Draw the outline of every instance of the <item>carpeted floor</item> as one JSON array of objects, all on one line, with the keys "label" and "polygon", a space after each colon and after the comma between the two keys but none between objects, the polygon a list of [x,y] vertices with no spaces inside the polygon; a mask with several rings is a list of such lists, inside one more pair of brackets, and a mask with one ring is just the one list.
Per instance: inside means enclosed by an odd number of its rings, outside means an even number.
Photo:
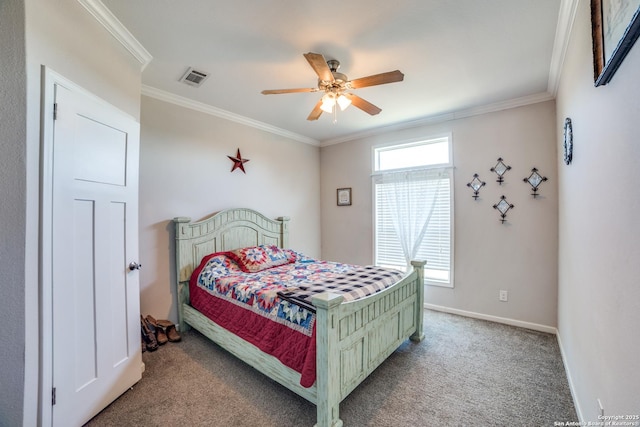
[{"label": "carpeted floor", "polygon": [[[577,421],[556,337],[552,335],[485,321],[425,310],[425,341],[418,344],[406,342],[347,398],[340,404],[340,416],[346,426],[394,426],[553,426],[555,421]],[[195,331],[184,333],[182,342],[165,344],[155,352],[143,354],[146,370],[141,381],[89,422],[86,426],[248,426],[313,426],[315,422],[315,406],[236,359]]]}]

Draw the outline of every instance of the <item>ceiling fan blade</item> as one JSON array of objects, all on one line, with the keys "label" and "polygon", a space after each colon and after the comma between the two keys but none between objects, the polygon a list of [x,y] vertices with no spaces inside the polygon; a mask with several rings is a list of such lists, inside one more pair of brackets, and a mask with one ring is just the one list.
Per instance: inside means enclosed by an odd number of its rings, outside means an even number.
[{"label": "ceiling fan blade", "polygon": [[298,93],[315,92],[319,90],[316,88],[296,88],[294,89],[289,89],[267,90],[263,90],[261,93],[265,95],[272,94]]},{"label": "ceiling fan blade", "polygon": [[324,81],[333,82],[334,78],[332,73],[323,55],[315,53],[309,52],[310,53],[303,54],[320,79]]},{"label": "ceiling fan blade", "polygon": [[404,77],[404,74],[398,70],[394,71],[378,74],[349,81],[351,88],[356,89],[364,87],[372,86],[391,83],[396,82],[403,81]]},{"label": "ceiling fan blade", "polygon": [[371,115],[376,115],[382,111],[379,107],[376,106],[354,94],[350,93],[344,93],[345,96],[351,100],[352,105],[362,110]]},{"label": "ceiling fan blade", "polygon": [[307,118],[307,120],[318,120],[323,111],[321,108],[322,104],[322,100],[320,99],[311,112]]}]

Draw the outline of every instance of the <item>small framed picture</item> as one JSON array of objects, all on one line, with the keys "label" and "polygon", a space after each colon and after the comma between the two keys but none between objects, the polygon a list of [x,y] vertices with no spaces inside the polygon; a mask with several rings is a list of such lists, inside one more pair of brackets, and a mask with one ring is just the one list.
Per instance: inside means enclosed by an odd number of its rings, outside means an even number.
[{"label": "small framed picture", "polygon": [[337,191],[337,205],[340,206],[350,206],[352,203],[351,190],[353,189],[349,188],[338,188]]}]

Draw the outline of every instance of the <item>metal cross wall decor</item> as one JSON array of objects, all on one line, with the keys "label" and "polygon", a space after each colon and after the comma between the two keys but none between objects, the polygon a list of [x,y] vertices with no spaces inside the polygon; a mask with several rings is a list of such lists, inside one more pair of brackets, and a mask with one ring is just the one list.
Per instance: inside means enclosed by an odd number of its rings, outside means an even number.
[{"label": "metal cross wall decor", "polygon": [[504,181],[503,177],[505,173],[511,169],[511,166],[508,166],[503,163],[503,159],[501,157],[497,159],[497,163],[496,166],[495,166],[490,169],[491,172],[495,172],[498,176],[497,182],[498,182],[501,186]]},{"label": "metal cross wall decor", "polygon": [[479,196],[479,191],[482,187],[486,185],[486,182],[484,182],[479,179],[479,175],[477,173],[473,175],[473,180],[465,185],[469,187],[474,191],[474,195],[472,196],[476,201]]},{"label": "metal cross wall decor", "polygon": [[506,196],[502,195],[499,202],[497,204],[493,205],[493,208],[498,210],[500,212],[501,216],[500,222],[504,224],[507,212],[515,206],[506,201]]},{"label": "metal cross wall decor", "polygon": [[539,174],[537,168],[533,167],[531,173],[529,177],[523,179],[524,182],[528,182],[531,186],[533,190],[532,196],[535,198],[539,195],[537,192],[540,184],[548,180],[547,177],[544,177]]}]

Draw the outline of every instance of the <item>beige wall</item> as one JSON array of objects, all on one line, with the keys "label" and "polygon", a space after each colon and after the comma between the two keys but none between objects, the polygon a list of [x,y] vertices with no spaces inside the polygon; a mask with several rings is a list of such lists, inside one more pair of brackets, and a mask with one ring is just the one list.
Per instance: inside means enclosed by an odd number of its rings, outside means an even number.
[{"label": "beige wall", "polygon": [[0,109],[0,219],[0,291],[0,325],[0,358],[3,362],[0,366],[0,425],[21,425],[23,417],[23,412],[25,364],[23,360],[25,348],[25,289],[21,284],[25,282],[25,253],[24,249],[26,212],[26,81],[22,77],[25,67],[25,33],[24,4],[20,0],[0,1],[0,92],[1,96]]},{"label": "beige wall", "polygon": [[578,410],[583,421],[599,421],[597,399],[601,400],[606,415],[640,415],[640,234],[638,186],[640,179],[640,79],[640,43],[636,43],[610,83],[606,86],[595,88],[593,82],[589,1],[580,1],[558,91],[556,131],[560,140],[563,121],[567,117],[572,118],[574,133],[574,161],[569,167],[559,161],[559,332]]},{"label": "beige wall", "polygon": [[[372,198],[372,146],[452,133],[454,162],[455,226],[454,289],[427,285],[425,297],[426,303],[451,309],[516,320],[546,327],[556,327],[557,286],[557,196],[555,106],[553,100],[526,106],[390,133],[321,148],[322,224],[322,256],[327,259],[364,264],[373,263]],[[540,186],[541,196],[533,200],[529,185],[522,182],[536,166],[549,180]],[[495,182],[496,175],[489,171],[500,156],[513,168],[505,176],[506,182],[501,186]],[[506,215],[508,222],[502,225],[493,206],[503,194],[516,207]],[[338,187],[353,187],[353,207],[336,207],[335,192]],[[488,184],[481,190],[479,199],[475,202],[467,185],[475,172]],[[500,289],[509,291],[509,302],[498,301]]]},{"label": "beige wall", "polygon": [[[173,217],[185,216],[198,220],[220,210],[237,207],[252,208],[272,218],[290,216],[290,246],[311,256],[320,256],[320,246],[319,148],[291,140],[207,114],[145,96],[142,99],[140,184],[140,259],[143,266],[141,273],[141,309],[143,314],[151,314],[155,317],[177,319],[175,288]],[[251,159],[245,165],[246,175],[239,170],[230,173],[233,164],[226,156],[235,154],[239,147],[243,158]]]},{"label": "beige wall", "polygon": [[[26,109],[26,170],[24,181],[15,183],[16,188],[25,187],[26,224],[23,228],[25,252],[24,281],[18,285],[24,284],[24,323],[18,328],[11,329],[16,339],[3,340],[3,342],[19,342],[24,335],[24,375],[18,370],[12,371],[9,378],[20,376],[19,381],[24,382],[24,404],[12,409],[23,413],[23,425],[29,426],[38,424],[38,384],[41,373],[39,366],[39,311],[40,297],[38,283],[40,192],[40,137],[41,89],[42,65],[47,67],[134,117],[139,117],[141,64],[75,0],[25,0],[26,69],[10,77],[15,80],[26,79],[27,104]],[[3,310],[7,300],[2,298]]]}]

